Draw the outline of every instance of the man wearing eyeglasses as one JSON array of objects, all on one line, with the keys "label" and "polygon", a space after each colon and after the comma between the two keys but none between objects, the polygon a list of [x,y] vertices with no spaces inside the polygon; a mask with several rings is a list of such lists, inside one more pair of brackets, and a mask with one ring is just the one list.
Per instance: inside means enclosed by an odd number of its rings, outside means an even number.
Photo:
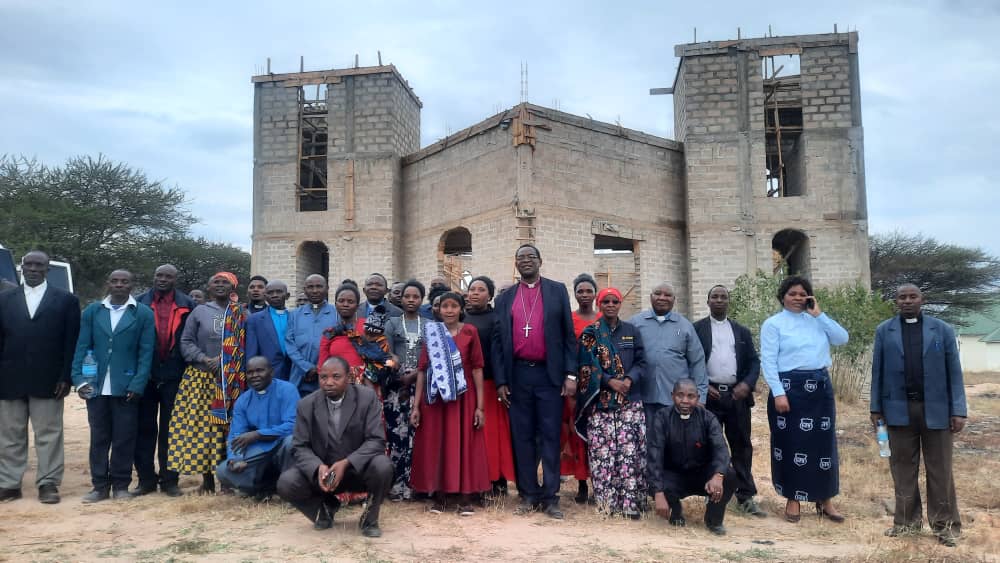
[{"label": "man wearing eyeglasses", "polygon": [[[559,508],[560,464],[559,446],[564,396],[576,396],[576,343],[568,295],[564,285],[540,276],[541,254],[534,245],[520,245],[515,254],[515,264],[521,279],[517,285],[498,296],[495,301],[497,316],[494,332],[493,356],[495,379],[499,401],[509,408],[515,461],[516,482],[521,500],[514,514],[527,514],[540,509],[551,518],[561,519],[565,516]],[[542,463],[543,480],[540,486],[537,477],[537,462],[540,458]]]}]

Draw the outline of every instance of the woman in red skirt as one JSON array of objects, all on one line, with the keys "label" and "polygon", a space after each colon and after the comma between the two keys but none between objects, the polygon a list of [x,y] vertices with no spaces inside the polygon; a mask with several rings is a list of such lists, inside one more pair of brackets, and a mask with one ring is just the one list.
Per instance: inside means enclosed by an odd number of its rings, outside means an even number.
[{"label": "woman in red skirt", "polygon": [[440,513],[446,510],[448,495],[457,495],[458,512],[465,517],[474,513],[470,500],[472,494],[490,491],[484,430],[483,356],[476,327],[463,322],[464,299],[458,294],[450,292],[440,296],[440,315],[444,322],[430,322],[425,325],[425,345],[420,357],[411,421],[416,430],[411,475],[411,486],[413,491],[434,494],[430,512]]},{"label": "woman in red skirt", "polygon": [[[587,480],[590,476],[586,444],[574,430],[576,399],[572,396],[564,398],[561,438],[561,475],[572,476],[578,480],[578,493],[575,498],[576,502],[582,504],[588,501],[588,489]],[[597,291],[596,282],[591,275],[584,273],[576,277],[573,283],[574,295],[579,307],[572,314],[575,335],[578,339],[586,327],[597,321],[601,315],[593,306]]]},{"label": "woman in red skirt", "polygon": [[495,294],[495,283],[487,276],[477,276],[469,283],[466,307],[466,322],[473,325],[477,328],[485,362],[483,371],[484,387],[485,434],[489,475],[493,496],[505,496],[508,492],[508,480],[515,479],[509,416],[506,407],[499,401],[490,360],[492,351],[492,336],[497,313],[490,304]]}]

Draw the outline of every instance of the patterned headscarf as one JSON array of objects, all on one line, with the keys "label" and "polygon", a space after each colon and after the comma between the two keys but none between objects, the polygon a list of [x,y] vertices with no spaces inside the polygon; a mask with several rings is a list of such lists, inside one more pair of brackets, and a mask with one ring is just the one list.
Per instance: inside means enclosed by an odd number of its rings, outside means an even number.
[{"label": "patterned headscarf", "polygon": [[[230,272],[226,271],[220,271],[215,274],[210,278],[210,282],[215,279],[220,277],[229,282],[233,286],[234,290],[238,285],[238,279],[236,275]],[[229,297],[231,302],[238,302],[238,295],[235,291],[231,292]]]}]

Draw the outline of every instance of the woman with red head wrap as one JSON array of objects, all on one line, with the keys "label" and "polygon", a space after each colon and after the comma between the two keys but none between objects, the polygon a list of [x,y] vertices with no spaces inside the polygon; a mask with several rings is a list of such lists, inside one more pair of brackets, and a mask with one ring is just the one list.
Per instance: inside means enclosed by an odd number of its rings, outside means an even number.
[{"label": "woman with red head wrap", "polygon": [[238,302],[235,290],[238,285],[237,277],[229,272],[219,272],[210,279],[208,285],[209,298],[189,314],[181,338],[181,353],[189,364],[180,383],[169,427],[168,452],[168,468],[186,474],[203,474],[202,492],[214,492],[214,472],[216,467],[226,456],[226,442],[233,403],[245,387],[244,351],[245,347],[245,311]]},{"label": "woman with red head wrap", "polygon": [[596,301],[601,313],[601,319],[585,328],[580,338],[578,356],[579,376],[578,385],[576,431],[587,441],[591,477],[596,502],[603,511],[638,519],[645,508],[647,494],[645,476],[646,459],[645,435],[646,425],[639,389],[639,381],[645,363],[641,336],[637,328],[619,318],[623,295],[616,288],[605,288],[598,293]]}]

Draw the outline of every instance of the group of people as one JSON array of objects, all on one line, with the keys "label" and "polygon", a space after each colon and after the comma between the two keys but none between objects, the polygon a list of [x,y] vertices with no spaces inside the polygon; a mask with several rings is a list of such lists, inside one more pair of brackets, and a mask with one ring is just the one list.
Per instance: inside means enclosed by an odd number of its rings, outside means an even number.
[{"label": "group of people", "polygon": [[[464,293],[452,291],[443,277],[432,280],[429,291],[416,279],[391,285],[382,274],[372,273],[361,285],[346,279],[330,294],[325,276],[305,278],[304,303],[289,311],[287,284],[253,276],[246,305],[237,301],[237,276],[221,271],[208,281],[201,304],[176,288],[177,268],[160,265],[150,290],[134,298],[132,273],[116,269],[107,279],[107,297],[82,310],[75,296],[45,284],[49,256],[34,250],[22,258],[23,286],[0,292],[0,501],[19,499],[27,458],[27,422],[32,421],[38,458],[39,501],[58,502],[63,469],[62,400],[74,385],[88,409],[92,490],[82,500],[89,503],[153,493],[179,496],[178,474],[202,475],[201,493],[222,492],[265,498],[276,493],[302,511],[318,529],[329,528],[340,504],[366,499],[360,529],[368,537],[380,536],[379,513],[383,500],[427,499],[429,512],[472,515],[476,501],[508,494],[508,481],[515,481],[519,500],[514,514],[542,513],[562,520],[558,494],[563,474],[580,480],[576,502],[593,503],[604,512],[635,519],[651,508],[674,525],[686,525],[681,498],[706,495],[705,525],[723,535],[725,507],[734,495],[742,513],[763,517],[752,474],[751,409],[760,372],[770,388],[767,402],[772,480],[777,493],[787,499],[783,518],[799,522],[803,502],[814,503],[820,516],[838,523],[845,519],[832,502],[839,492],[835,400],[829,373],[830,347],[847,343],[847,331],[822,311],[807,278],[785,278],[776,296],[783,309],[763,323],[759,357],[750,331],[728,316],[730,292],[721,284],[708,290],[708,316],[692,324],[674,309],[675,291],[669,283],[654,286],[648,308],[626,320],[620,317],[623,294],[583,273],[573,281],[574,309],[562,283],[542,277],[539,248],[525,243],[514,253],[519,282],[499,290],[488,276],[473,277]],[[966,412],[954,334],[948,325],[921,313],[919,288],[907,284],[898,291],[899,315],[880,326],[876,335],[871,404],[872,423],[888,423],[897,505],[892,537],[919,528],[922,517],[916,470],[922,448],[928,469],[929,521],[943,543],[953,545],[961,529],[951,472],[951,434],[961,430]],[[129,491],[134,466],[139,486]]]}]

